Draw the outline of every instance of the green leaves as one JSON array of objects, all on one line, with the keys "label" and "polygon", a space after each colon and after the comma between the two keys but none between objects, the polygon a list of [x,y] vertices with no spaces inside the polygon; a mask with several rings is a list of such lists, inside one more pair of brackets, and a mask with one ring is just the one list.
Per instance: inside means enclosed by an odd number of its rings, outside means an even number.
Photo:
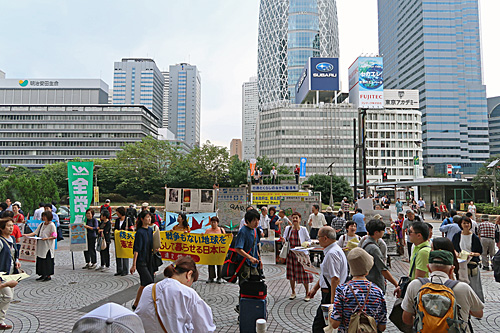
[{"label": "green leaves", "polygon": [[[330,176],[321,174],[317,174],[309,177],[304,183],[306,184],[310,184],[314,186],[313,191],[321,192],[322,201],[325,205],[329,203],[330,193]],[[332,189],[334,202],[340,202],[344,196],[351,200],[353,195],[352,190],[349,184],[345,178],[340,176],[332,175]]]}]

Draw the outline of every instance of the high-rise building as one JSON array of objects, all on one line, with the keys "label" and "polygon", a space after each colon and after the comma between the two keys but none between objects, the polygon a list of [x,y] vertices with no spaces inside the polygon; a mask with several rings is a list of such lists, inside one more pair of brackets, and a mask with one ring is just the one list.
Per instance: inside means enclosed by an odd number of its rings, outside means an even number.
[{"label": "high-rise building", "polygon": [[466,1],[416,0],[378,0],[379,26],[379,52],[384,58],[384,89],[418,89],[420,94],[420,109],[422,113],[423,155],[424,166],[438,174],[446,174],[446,164],[461,166],[464,174],[475,174],[484,161],[489,158],[488,118],[485,88],[482,77],[479,15],[478,0]]},{"label": "high-rise building", "polygon": [[181,63],[176,65],[171,65],[169,69],[169,87],[168,110],[168,129],[175,134],[177,139],[182,140],[192,146],[198,146],[200,142],[201,90],[201,76],[196,66],[185,63]]},{"label": "high-rise building", "polygon": [[230,145],[230,156],[238,155],[239,160],[242,160],[242,140],[240,139],[232,139]]},{"label": "high-rise building", "polygon": [[108,104],[113,104],[113,89],[108,89]]},{"label": "high-rise building", "polygon": [[249,81],[242,84],[242,138],[243,154],[242,156],[243,160],[249,160],[256,157],[256,128],[258,116],[258,90],[257,77],[251,77]]},{"label": "high-rise building", "polygon": [[0,105],[0,117],[2,124],[2,130],[0,134],[0,166],[19,165],[35,168],[40,168],[47,164],[70,160],[75,158],[94,159],[106,159],[115,158],[117,153],[127,144],[140,141],[147,136],[158,137],[158,117],[147,108],[139,105],[79,104],[71,105]]},{"label": "high-rise building", "polygon": [[260,111],[290,104],[289,100],[294,100],[295,92],[295,86],[309,57],[339,57],[339,51],[336,0],[261,0],[259,14],[258,51],[258,73],[259,107]]},{"label": "high-rise building", "polygon": [[164,78],[161,72],[156,65],[154,60],[145,58],[123,58],[121,62],[114,62],[114,69],[113,96],[113,104],[137,104],[144,105],[156,115],[159,120],[158,126],[162,127],[163,111]]},{"label": "high-rise building", "polygon": [[168,104],[169,84],[169,72],[167,71],[163,71],[161,72],[164,78],[164,84],[163,105],[163,112],[162,127],[164,128],[168,128]]},{"label": "high-rise building", "polygon": [[5,76],[6,78],[5,71],[4,73],[1,69],[0,71],[0,79],[5,79]]},{"label": "high-rise building", "polygon": [[45,104],[57,105],[66,104],[108,104],[108,85],[103,81],[99,79],[0,79],[0,104],[5,105],[9,105],[22,104],[26,105]]},{"label": "high-rise building", "polygon": [[495,97],[487,98],[488,111],[489,117],[488,121],[489,127],[489,136],[490,152],[491,156],[498,155],[500,154],[500,96]]}]

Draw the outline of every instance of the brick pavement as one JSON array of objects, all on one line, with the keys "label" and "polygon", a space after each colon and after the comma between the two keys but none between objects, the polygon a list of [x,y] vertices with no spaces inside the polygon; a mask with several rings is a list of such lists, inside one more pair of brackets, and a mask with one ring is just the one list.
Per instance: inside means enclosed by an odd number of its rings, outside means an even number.
[{"label": "brick pavement", "polygon": [[[9,309],[7,316],[7,322],[15,327],[10,332],[70,332],[73,325],[87,310],[97,307],[103,300],[109,298],[130,308],[137,289],[139,280],[138,275],[121,277],[114,277],[114,258],[109,272],[91,272],[80,269],[84,264],[83,253],[74,253],[76,271],[72,270],[70,253],[64,240],[56,252],[56,271],[51,282],[35,282],[34,264],[23,262],[23,269],[33,276],[23,281],[15,289],[15,300]],[[282,265],[265,265],[265,271],[268,288],[268,332],[309,332],[315,312],[320,300],[318,295],[308,303],[303,301],[304,295],[303,285],[298,287],[296,300],[287,300],[290,293],[289,282],[285,279],[286,267]],[[211,307],[218,332],[238,332],[237,315],[233,309],[238,301],[238,286],[231,284],[205,284],[208,274],[206,266],[200,266],[200,281],[192,286]],[[500,316],[497,311],[500,301],[500,284],[494,282],[493,273],[481,271],[486,300],[485,316],[482,320],[473,319],[473,325],[477,332],[498,331],[500,327]],[[409,265],[397,258],[393,262],[391,273],[397,278],[406,273]],[[388,308],[391,309],[395,299],[390,295],[394,288],[389,285],[387,299]],[[386,332],[398,332],[390,322]]]}]

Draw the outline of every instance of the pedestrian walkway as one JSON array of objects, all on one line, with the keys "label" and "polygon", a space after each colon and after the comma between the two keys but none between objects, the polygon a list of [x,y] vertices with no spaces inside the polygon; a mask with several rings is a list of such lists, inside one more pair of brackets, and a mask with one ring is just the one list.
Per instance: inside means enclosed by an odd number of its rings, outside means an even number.
[{"label": "pedestrian walkway", "polygon": [[[35,282],[34,263],[23,263],[23,269],[32,276],[28,279],[21,281],[15,289],[14,301],[7,314],[7,323],[15,326],[10,332],[70,332],[75,322],[85,313],[104,303],[111,301],[124,305],[130,309],[138,287],[139,279],[137,274],[125,276],[113,276],[115,271],[113,258],[110,271],[104,273],[80,269],[84,264],[83,253],[74,253],[75,270],[72,269],[71,254],[68,249],[67,241],[61,241],[56,252],[56,270],[52,280],[47,282]],[[313,318],[320,300],[319,294],[310,302],[304,302],[304,290],[301,285],[297,290],[297,299],[287,300],[290,293],[289,284],[286,278],[286,265],[265,265],[265,272],[268,289],[268,332],[310,332]],[[205,284],[208,274],[207,266],[200,266],[200,280],[192,286],[211,307],[218,332],[238,332],[237,314],[233,309],[238,302],[238,286],[233,284]],[[481,271],[486,304],[485,312],[483,320],[472,319],[475,332],[498,332],[500,327],[500,315],[498,311],[500,304],[500,284],[494,282],[493,273]],[[397,278],[405,274],[409,268],[407,264],[396,257],[393,261],[391,273]],[[395,300],[391,295],[393,287],[389,284],[387,300],[389,312]],[[389,322],[387,332],[398,332],[398,330]]]}]

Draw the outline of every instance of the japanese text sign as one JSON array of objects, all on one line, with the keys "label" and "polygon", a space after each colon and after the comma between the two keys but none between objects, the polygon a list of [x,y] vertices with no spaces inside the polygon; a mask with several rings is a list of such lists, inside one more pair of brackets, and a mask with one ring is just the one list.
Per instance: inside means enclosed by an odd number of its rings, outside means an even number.
[{"label": "japanese text sign", "polygon": [[[164,260],[174,261],[183,256],[191,256],[197,264],[208,265],[223,265],[227,252],[232,241],[232,234],[197,234],[172,231],[160,231],[161,242],[160,253]],[[115,230],[115,240],[116,256],[119,258],[133,258],[133,247],[135,236],[135,232],[131,232],[120,230]]]},{"label": "japanese text sign", "polygon": [[70,203],[70,213],[71,219],[70,223],[82,223],[86,222],[85,213],[89,207],[92,200],[93,190],[93,162],[68,162],[68,179]]}]

